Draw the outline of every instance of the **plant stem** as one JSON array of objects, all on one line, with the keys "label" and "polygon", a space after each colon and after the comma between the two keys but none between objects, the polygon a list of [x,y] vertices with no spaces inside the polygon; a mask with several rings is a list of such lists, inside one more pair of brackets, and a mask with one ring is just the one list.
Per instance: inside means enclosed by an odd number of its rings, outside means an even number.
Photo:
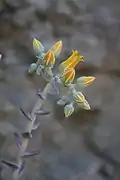
[{"label": "plant stem", "polygon": [[[32,129],[36,119],[36,113],[35,115],[36,110],[40,109],[44,103],[44,100],[40,99],[42,98],[37,98],[37,100],[30,114],[32,118],[32,121],[29,121],[27,126],[27,130],[30,134],[32,131]],[[29,137],[23,137],[22,139],[22,143],[19,149],[17,157],[17,163],[19,166],[20,168],[23,162],[22,157],[22,156],[26,150],[29,140]],[[46,100],[46,98],[51,86],[51,82],[49,82],[45,87],[43,91],[43,93],[42,93],[45,98]],[[19,178],[19,169],[16,169],[13,173],[13,180],[18,180]]]}]

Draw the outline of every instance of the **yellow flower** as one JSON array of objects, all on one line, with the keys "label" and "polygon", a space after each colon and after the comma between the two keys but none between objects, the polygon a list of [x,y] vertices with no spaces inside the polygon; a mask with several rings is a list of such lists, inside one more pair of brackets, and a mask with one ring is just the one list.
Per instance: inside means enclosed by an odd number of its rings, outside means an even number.
[{"label": "yellow flower", "polygon": [[40,53],[45,50],[44,49],[44,48],[41,42],[34,38],[33,41],[33,48],[36,55],[40,55],[38,54]]},{"label": "yellow flower", "polygon": [[79,51],[72,51],[72,55],[66,60],[64,62],[60,64],[59,69],[61,71],[65,71],[70,68],[75,68],[75,67],[80,61],[84,61],[83,56],[80,56],[78,52]]},{"label": "yellow flower", "polygon": [[51,66],[52,68],[55,62],[55,58],[53,52],[49,50],[45,55],[42,60],[42,64],[47,67],[49,66],[50,67]]},{"label": "yellow flower", "polygon": [[71,69],[68,69],[65,71],[64,72],[61,76],[60,78],[64,85],[68,85],[69,83],[73,82],[73,81],[75,77],[75,72],[74,68],[69,68]]},{"label": "yellow flower", "polygon": [[62,49],[62,41],[57,41],[51,48],[50,50],[54,51],[53,52],[55,57],[58,57]]},{"label": "yellow flower", "polygon": [[78,78],[76,82],[76,85],[79,87],[85,87],[91,84],[95,79],[95,77],[91,76],[85,76]]},{"label": "yellow flower", "polygon": [[73,95],[75,99],[75,100],[79,105],[79,103],[83,103],[85,100],[85,99],[84,95],[80,92],[75,92]]}]

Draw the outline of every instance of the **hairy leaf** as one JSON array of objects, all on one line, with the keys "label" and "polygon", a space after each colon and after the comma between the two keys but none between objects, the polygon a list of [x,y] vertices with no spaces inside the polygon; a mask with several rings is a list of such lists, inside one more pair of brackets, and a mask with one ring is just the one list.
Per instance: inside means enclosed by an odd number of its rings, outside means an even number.
[{"label": "hairy leaf", "polygon": [[35,125],[34,123],[32,130],[36,130],[40,125],[42,123],[36,123]]},{"label": "hairy leaf", "polygon": [[16,164],[16,163],[9,161],[3,159],[2,162],[3,163],[10,167],[15,169],[19,169],[20,168],[19,165]]},{"label": "hairy leaf", "polygon": [[39,109],[35,111],[35,114],[38,115],[48,115],[52,112],[46,110],[40,109]]},{"label": "hairy leaf", "polygon": [[23,114],[28,120],[32,121],[32,117],[31,117],[30,113],[25,112],[21,107],[20,109]]},{"label": "hairy leaf", "polygon": [[39,89],[36,94],[43,100],[45,100],[45,98],[41,90],[42,89]]},{"label": "hairy leaf", "polygon": [[20,147],[22,143],[22,136],[16,132],[14,134],[17,146]]},{"label": "hairy leaf", "polygon": [[38,155],[40,152],[40,150],[36,150],[29,152],[25,152],[23,156],[21,157],[28,157]]}]

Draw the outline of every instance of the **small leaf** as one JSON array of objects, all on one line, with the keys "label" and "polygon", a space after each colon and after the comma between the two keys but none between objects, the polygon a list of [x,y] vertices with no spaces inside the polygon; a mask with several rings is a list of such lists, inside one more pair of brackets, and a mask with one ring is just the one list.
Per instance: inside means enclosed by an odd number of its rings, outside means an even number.
[{"label": "small leaf", "polygon": [[54,90],[58,97],[60,94],[59,89],[59,85],[55,79],[52,84]]},{"label": "small leaf", "polygon": [[36,150],[29,152],[25,152],[23,156],[21,157],[28,157],[38,155],[40,152],[40,150]]},{"label": "small leaf", "polygon": [[45,50],[44,49],[44,48],[41,42],[34,38],[33,41],[33,48],[36,55],[38,55]]},{"label": "small leaf", "polygon": [[22,136],[16,132],[14,134],[16,141],[17,146],[20,147],[22,143]]},{"label": "small leaf", "polygon": [[32,130],[36,130],[40,125],[41,123],[40,122],[35,124],[34,123]]},{"label": "small leaf", "polygon": [[35,72],[37,68],[37,64],[36,63],[32,63],[29,68],[28,70],[28,74],[29,73],[31,74]]},{"label": "small leaf", "polygon": [[71,116],[74,111],[74,108],[72,102],[71,104],[67,104],[64,108],[64,113],[66,118],[70,116],[70,114]]},{"label": "small leaf", "polygon": [[44,57],[46,53],[44,51],[42,52],[36,56],[38,58],[37,65],[39,65],[41,61],[42,58],[43,60],[43,56]]},{"label": "small leaf", "polygon": [[25,163],[24,160],[19,170],[19,175],[21,175],[25,167]]},{"label": "small leaf", "polygon": [[37,67],[36,72],[37,75],[41,75],[42,72],[41,65]]},{"label": "small leaf", "polygon": [[41,109],[39,109],[35,111],[35,114],[38,115],[48,115],[52,112]]},{"label": "small leaf", "polygon": [[41,89],[39,89],[36,94],[37,95],[43,100],[45,100],[45,97],[42,92]]},{"label": "small leaf", "polygon": [[28,120],[32,121],[32,117],[31,117],[30,113],[25,112],[21,107],[20,109],[23,114]]},{"label": "small leaf", "polygon": [[95,79],[95,77],[91,76],[85,76],[78,78],[76,82],[76,86],[79,87],[79,88],[88,86],[88,85],[92,84]]},{"label": "small leaf", "polygon": [[69,99],[65,96],[64,96],[59,100],[58,99],[57,104],[60,105],[64,106],[65,105],[69,102]]},{"label": "small leaf", "polygon": [[3,163],[10,167],[15,169],[19,169],[20,168],[18,164],[17,166],[17,164],[10,161],[4,160],[3,158],[2,163]]}]

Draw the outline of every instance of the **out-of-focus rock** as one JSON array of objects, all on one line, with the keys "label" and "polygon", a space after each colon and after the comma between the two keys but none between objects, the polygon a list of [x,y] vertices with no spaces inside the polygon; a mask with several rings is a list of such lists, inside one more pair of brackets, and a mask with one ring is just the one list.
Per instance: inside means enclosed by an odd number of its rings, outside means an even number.
[{"label": "out-of-focus rock", "polygon": [[30,27],[35,23],[36,19],[35,15],[34,14],[34,10],[36,10],[32,7],[27,7],[29,8],[20,9],[14,14],[13,21],[15,25],[22,27],[29,27],[30,25]]},{"label": "out-of-focus rock", "polygon": [[5,0],[6,4],[8,4],[10,7],[17,8],[23,7],[23,5],[25,2],[25,0],[20,0],[22,1],[16,0]]}]

